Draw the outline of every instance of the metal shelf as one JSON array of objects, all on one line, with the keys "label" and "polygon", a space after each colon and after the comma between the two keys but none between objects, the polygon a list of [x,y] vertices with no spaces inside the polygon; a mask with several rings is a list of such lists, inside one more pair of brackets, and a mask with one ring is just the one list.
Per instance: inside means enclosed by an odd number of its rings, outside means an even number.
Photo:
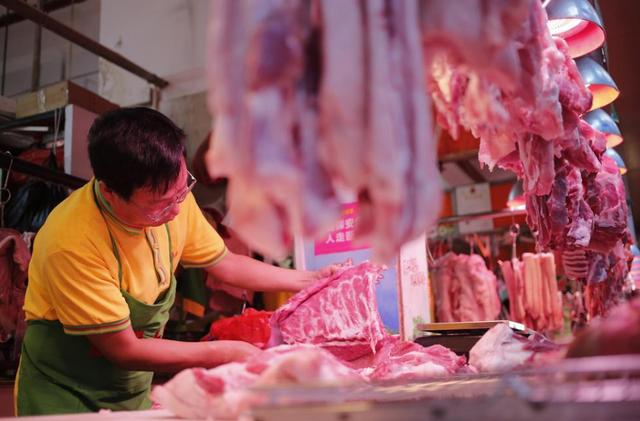
[{"label": "metal shelf", "polygon": [[64,128],[65,115],[64,110],[58,110],[56,115],[56,110],[50,111],[30,116],[11,120],[4,123],[0,123],[0,133],[6,131],[22,127],[35,125],[45,123],[51,128],[53,127],[55,116],[61,113],[62,115],[60,120],[61,130]]},{"label": "metal shelf", "polygon": [[7,169],[11,166],[11,171],[13,171],[29,175],[48,181],[74,189],[79,188],[89,181],[75,176],[58,171],[51,170],[45,167],[35,164],[13,157],[5,152],[0,154],[0,168]]},{"label": "metal shelf", "polygon": [[474,220],[491,219],[501,217],[518,216],[527,214],[526,210],[515,210],[506,209],[498,211],[476,213],[464,215],[457,215],[449,217],[442,218],[437,221],[439,225],[451,224],[466,221]]}]

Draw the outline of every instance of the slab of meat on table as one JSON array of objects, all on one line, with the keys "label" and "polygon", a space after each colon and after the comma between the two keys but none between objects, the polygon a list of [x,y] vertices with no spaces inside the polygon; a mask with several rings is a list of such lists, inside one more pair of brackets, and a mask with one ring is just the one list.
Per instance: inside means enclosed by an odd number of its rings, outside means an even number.
[{"label": "slab of meat on table", "polygon": [[432,280],[436,301],[437,321],[442,322],[449,322],[495,320],[498,316],[501,309],[498,293],[496,276],[487,267],[482,257],[478,255],[469,255],[448,253],[435,262]]},{"label": "slab of meat on table", "polygon": [[328,352],[311,345],[282,345],[263,352],[244,362],[226,364],[209,370],[199,368],[182,371],[164,385],[155,387],[152,393],[153,400],[182,418],[209,419],[235,419],[245,408],[258,403],[249,390],[251,387],[277,385],[283,386],[301,384],[320,386],[359,384],[364,383],[364,379],[359,373],[343,364]]},{"label": "slab of meat on table", "polygon": [[370,367],[360,371],[367,376],[370,381],[377,382],[400,381],[404,382],[446,377],[461,372],[468,372],[465,357],[457,355],[448,348],[438,345],[428,347],[412,342],[403,341],[396,337],[388,337],[382,342],[382,346],[377,350]]},{"label": "slab of meat on table", "polygon": [[498,372],[511,370],[525,366],[531,366],[550,362],[561,359],[565,352],[565,348],[549,341],[540,334],[532,334],[527,337],[515,332],[505,323],[499,323],[486,332],[470,351],[469,356],[469,365],[481,372]]},{"label": "slab of meat on table", "polygon": [[415,343],[403,341],[387,333],[381,321],[376,302],[375,288],[380,279],[383,268],[365,262],[356,266],[345,265],[341,270],[292,297],[289,302],[276,311],[272,318],[272,330],[280,333],[280,338],[285,344],[310,343],[329,351],[350,367],[358,370],[370,381],[384,381],[400,379],[421,379],[449,375],[457,372],[466,365],[464,357],[459,357],[449,349],[439,346],[425,348]]},{"label": "slab of meat on table", "polygon": [[272,347],[246,361],[227,364],[209,370],[197,369],[184,370],[166,384],[155,388],[152,395],[155,401],[180,416],[189,418],[233,417],[252,405],[259,404],[259,395],[252,394],[249,389],[258,386],[281,386],[301,384],[313,386],[330,385],[356,385],[381,382],[414,381],[472,372],[464,357],[458,356],[447,348],[437,345],[425,348],[418,344],[404,341],[386,332],[380,320],[375,299],[375,286],[378,282],[382,268],[367,262],[354,266],[346,263],[342,269],[300,292],[273,314],[271,322],[273,330],[280,332],[281,338],[292,343]]}]

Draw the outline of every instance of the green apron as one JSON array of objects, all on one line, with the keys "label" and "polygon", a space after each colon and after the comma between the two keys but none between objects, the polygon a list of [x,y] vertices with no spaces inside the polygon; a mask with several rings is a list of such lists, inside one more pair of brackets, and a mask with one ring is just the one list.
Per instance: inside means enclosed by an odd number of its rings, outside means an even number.
[{"label": "green apron", "polygon": [[[23,343],[21,360],[17,380],[16,407],[17,415],[32,415],[89,412],[105,409],[116,410],[132,410],[147,409],[151,407],[149,395],[153,372],[124,370],[112,364],[94,348],[85,336],[66,335],[60,321],[30,320],[28,324]],[[176,280],[172,273],[169,289],[156,303],[150,305],[137,300],[121,288],[122,293],[129,308],[131,325],[137,336],[145,338],[161,337],[175,298]],[[109,232],[114,254],[118,262],[120,286],[122,284],[122,270],[120,257],[113,235]],[[166,224],[169,241],[169,252],[172,271],[173,265],[170,233]]]}]

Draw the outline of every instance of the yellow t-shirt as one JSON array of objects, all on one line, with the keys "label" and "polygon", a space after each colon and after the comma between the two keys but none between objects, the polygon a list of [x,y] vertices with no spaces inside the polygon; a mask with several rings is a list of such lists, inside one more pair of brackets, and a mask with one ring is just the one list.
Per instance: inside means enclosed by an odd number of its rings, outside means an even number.
[{"label": "yellow t-shirt", "polygon": [[[35,238],[33,254],[29,268],[29,279],[24,308],[27,320],[42,319],[60,321],[66,333],[80,335],[113,332],[129,327],[129,310],[120,289],[146,304],[153,304],[169,286],[171,277],[179,262],[186,267],[205,267],[217,263],[226,253],[224,242],[207,221],[198,207],[191,193],[181,205],[178,216],[168,223],[174,267],[170,267],[169,240],[165,226],[135,230],[122,225],[112,218],[106,210],[101,212],[94,198],[94,179],[75,192],[53,210]],[[108,231],[112,233],[118,249],[122,270],[122,286],[118,276],[118,265]]]}]

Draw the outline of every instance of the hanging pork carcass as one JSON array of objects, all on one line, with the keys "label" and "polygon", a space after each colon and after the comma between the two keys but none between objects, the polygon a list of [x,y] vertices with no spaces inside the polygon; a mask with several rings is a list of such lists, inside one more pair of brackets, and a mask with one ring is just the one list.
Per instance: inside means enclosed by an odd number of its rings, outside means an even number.
[{"label": "hanging pork carcass", "polygon": [[208,54],[209,107],[214,121],[207,167],[212,174],[229,177],[230,218],[238,234],[256,250],[272,257],[282,257],[289,251],[294,233],[317,237],[337,220],[341,204],[336,191],[347,191],[357,199],[361,214],[355,237],[371,244],[378,261],[388,261],[405,242],[425,232],[434,221],[439,210],[440,190],[429,98],[426,92],[417,4],[416,0],[351,2],[328,0],[309,2],[281,0],[259,1],[212,1]]}]

